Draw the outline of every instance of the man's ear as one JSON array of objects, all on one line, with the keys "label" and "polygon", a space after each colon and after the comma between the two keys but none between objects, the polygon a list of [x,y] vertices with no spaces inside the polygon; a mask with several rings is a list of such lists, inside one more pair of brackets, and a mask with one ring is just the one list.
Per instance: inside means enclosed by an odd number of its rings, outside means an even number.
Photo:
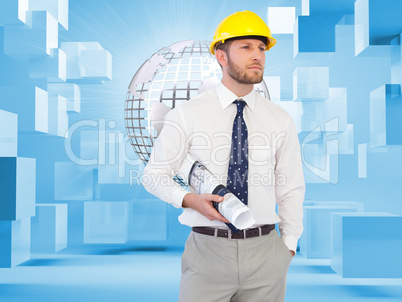
[{"label": "man's ear", "polygon": [[221,66],[226,66],[228,65],[227,60],[227,55],[222,49],[218,49],[217,51],[216,49],[215,55],[218,62]]}]

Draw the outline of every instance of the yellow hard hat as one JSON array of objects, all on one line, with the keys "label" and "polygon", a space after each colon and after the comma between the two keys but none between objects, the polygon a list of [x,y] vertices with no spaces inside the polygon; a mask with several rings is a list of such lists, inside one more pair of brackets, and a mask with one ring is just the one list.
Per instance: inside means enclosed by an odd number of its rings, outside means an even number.
[{"label": "yellow hard hat", "polygon": [[224,43],[227,39],[240,37],[247,36],[261,36],[267,38],[267,43],[266,50],[268,50],[276,44],[276,40],[272,36],[271,31],[264,21],[256,14],[250,11],[244,11],[240,12],[237,12],[225,18],[218,26],[214,34],[214,38],[210,46],[210,50],[211,54],[215,55],[215,47],[218,42]]}]

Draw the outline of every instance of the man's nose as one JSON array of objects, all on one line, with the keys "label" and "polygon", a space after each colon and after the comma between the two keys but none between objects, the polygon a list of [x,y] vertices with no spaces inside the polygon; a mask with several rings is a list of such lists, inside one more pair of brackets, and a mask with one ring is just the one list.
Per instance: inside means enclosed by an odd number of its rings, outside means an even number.
[{"label": "man's nose", "polygon": [[262,61],[263,57],[266,54],[264,53],[263,53],[258,49],[253,52],[252,60],[255,61],[259,62]]}]

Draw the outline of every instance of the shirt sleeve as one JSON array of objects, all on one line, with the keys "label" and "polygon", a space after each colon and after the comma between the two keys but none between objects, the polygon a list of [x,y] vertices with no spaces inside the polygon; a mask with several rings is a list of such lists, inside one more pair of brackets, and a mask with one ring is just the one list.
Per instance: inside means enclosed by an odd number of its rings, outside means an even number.
[{"label": "shirt sleeve", "polygon": [[181,207],[184,196],[189,192],[172,179],[176,176],[183,161],[189,149],[186,140],[186,134],[184,121],[178,108],[172,110],[165,116],[164,125],[159,135],[154,144],[149,161],[144,169],[142,182],[145,189],[152,194],[164,201],[171,204],[177,208]]},{"label": "shirt sleeve", "polygon": [[303,205],[305,190],[305,185],[303,173],[299,142],[295,125],[290,116],[288,118],[285,134],[278,147],[276,154],[275,182],[276,198],[278,206],[278,214],[281,220],[278,226],[283,240],[289,249],[296,252],[297,246],[297,242],[301,235],[303,230]]}]

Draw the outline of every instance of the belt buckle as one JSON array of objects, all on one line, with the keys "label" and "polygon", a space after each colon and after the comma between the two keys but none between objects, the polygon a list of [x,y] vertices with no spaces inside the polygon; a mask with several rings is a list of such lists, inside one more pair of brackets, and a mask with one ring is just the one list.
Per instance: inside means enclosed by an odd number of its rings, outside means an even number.
[{"label": "belt buckle", "polygon": [[232,238],[232,232],[229,228],[228,230],[228,239],[231,240]]}]

